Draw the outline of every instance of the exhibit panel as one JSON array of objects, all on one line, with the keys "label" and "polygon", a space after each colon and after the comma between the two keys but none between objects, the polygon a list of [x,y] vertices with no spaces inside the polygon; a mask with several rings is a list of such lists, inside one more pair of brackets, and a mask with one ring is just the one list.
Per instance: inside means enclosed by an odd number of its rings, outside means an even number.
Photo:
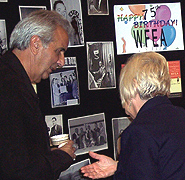
[{"label": "exhibit panel", "polygon": [[[185,64],[184,51],[185,1],[149,1],[140,0],[139,3],[135,0],[130,1],[114,0],[97,1],[87,0],[61,0],[64,10],[63,14],[70,22],[73,28],[73,34],[70,38],[69,49],[65,52],[66,62],[64,69],[59,69],[52,73],[49,78],[40,82],[36,88],[40,101],[40,107],[43,114],[47,120],[47,124],[52,125],[51,116],[61,117],[60,124],[63,127],[61,133],[70,134],[71,140],[76,126],[81,128],[81,139],[86,138],[84,147],[79,148],[76,159],[74,163],[80,162],[86,159],[90,159],[91,163],[95,161],[88,156],[88,150],[93,150],[92,145],[96,152],[115,158],[115,136],[112,127],[113,119],[128,118],[121,104],[119,92],[119,74],[122,66],[132,54],[138,52],[153,51],[158,52],[165,56],[169,64],[169,69],[172,80],[170,101],[175,105],[185,108],[184,90],[185,88]],[[21,0],[17,1],[9,0],[0,1],[0,57],[8,48],[10,35],[14,27],[18,21],[34,10],[41,9],[56,10],[55,0]],[[97,133],[94,141],[87,138],[88,124],[91,129]],[[163,9],[168,13],[163,16]],[[104,129],[101,136],[101,129]],[[53,89],[56,84],[56,90]],[[57,93],[56,97],[53,95]],[[106,179],[113,179],[111,177]]]}]

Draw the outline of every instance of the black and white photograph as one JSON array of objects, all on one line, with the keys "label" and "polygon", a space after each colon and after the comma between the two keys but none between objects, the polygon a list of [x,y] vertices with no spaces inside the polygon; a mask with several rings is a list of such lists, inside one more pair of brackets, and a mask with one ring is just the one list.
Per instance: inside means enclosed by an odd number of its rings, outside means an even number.
[{"label": "black and white photograph", "polygon": [[62,114],[58,114],[60,115],[47,115],[45,116],[45,120],[47,125],[49,136],[51,137],[56,135],[63,134],[63,118]]},{"label": "black and white photograph", "polygon": [[112,118],[112,124],[113,138],[114,154],[114,159],[117,160],[118,160],[119,153],[120,149],[120,136],[123,131],[130,125],[131,121],[130,117],[120,117],[118,118]]},{"label": "black and white photograph", "polygon": [[108,147],[107,138],[106,125],[105,121],[105,117],[104,113],[101,113],[97,114],[86,116],[76,118],[68,119],[68,123],[69,133],[70,139],[74,141],[76,149],[76,150],[75,154],[78,155],[87,153],[90,151],[97,151],[105,149],[109,148]]},{"label": "black and white photograph", "polygon": [[89,180],[89,178],[84,177],[80,170],[81,167],[91,164],[90,161],[90,159],[86,159],[84,160],[79,162],[72,165],[66,170],[62,172],[61,173],[59,177],[59,180]]},{"label": "black and white photograph", "polygon": [[88,89],[91,90],[108,89],[112,88],[116,88],[115,66],[114,50],[113,46],[113,42],[86,42],[87,48],[87,55],[88,75]]},{"label": "black and white photograph", "polygon": [[108,0],[87,0],[88,14],[89,15],[109,15],[109,5]]},{"label": "black and white photograph", "polygon": [[81,1],[79,0],[50,0],[51,8],[51,10],[54,10],[60,14],[70,22],[73,28],[73,32],[69,35],[69,47],[85,46],[84,45],[84,38],[83,25],[82,14],[81,5]]},{"label": "black and white photograph", "polygon": [[62,68],[58,68],[50,74],[49,78],[50,80],[51,101],[51,104],[52,108],[67,106],[75,105],[79,105],[80,103],[79,88],[78,73],[77,68],[76,57],[65,57],[65,63],[63,67]]},{"label": "black and white photograph", "polygon": [[4,19],[1,19],[0,22],[0,57],[8,50],[7,41],[6,25],[6,23]]},{"label": "black and white photograph", "polygon": [[34,11],[42,9],[46,10],[46,6],[19,6],[19,10],[20,20],[21,20],[28,16],[28,14],[29,14]]}]

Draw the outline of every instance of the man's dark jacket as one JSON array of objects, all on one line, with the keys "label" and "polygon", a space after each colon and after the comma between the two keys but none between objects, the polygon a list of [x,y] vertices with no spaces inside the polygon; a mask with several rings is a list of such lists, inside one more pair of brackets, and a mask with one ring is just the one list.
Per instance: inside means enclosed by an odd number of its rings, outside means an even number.
[{"label": "man's dark jacket", "polygon": [[0,179],[13,180],[25,179],[30,180],[50,180],[57,179],[61,171],[67,169],[72,163],[72,158],[66,153],[64,151],[58,150],[51,151],[49,144],[49,137],[46,124],[39,107],[39,101],[28,76],[21,63],[13,53],[9,51],[0,59]]}]

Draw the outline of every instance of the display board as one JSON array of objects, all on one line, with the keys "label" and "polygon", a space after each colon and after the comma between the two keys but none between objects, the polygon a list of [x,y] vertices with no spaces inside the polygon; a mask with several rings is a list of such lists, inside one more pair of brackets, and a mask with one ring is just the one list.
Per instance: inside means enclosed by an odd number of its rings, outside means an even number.
[{"label": "display board", "polygon": [[[100,113],[104,113],[106,133],[106,148],[101,148],[96,152],[107,155],[114,158],[114,151],[112,125],[112,119],[127,116],[122,108],[119,95],[119,76],[121,65],[125,63],[132,53],[136,52],[135,41],[131,47],[129,47],[129,39],[126,43],[126,53],[122,53],[118,48],[116,39],[117,37],[114,14],[114,7],[122,5],[125,10],[128,5],[135,5],[139,2],[135,0],[132,1],[128,0],[123,1],[121,0],[112,0],[106,1],[104,12],[95,12],[94,10],[104,6],[96,3],[90,6],[88,6],[89,1],[77,0],[77,5],[73,6],[81,12],[74,17],[80,22],[79,27],[80,38],[78,37],[79,42],[70,46],[65,54],[66,57],[76,60],[77,68],[76,71],[76,66],[74,71],[78,72],[78,81],[79,95],[80,99],[77,98],[77,101],[71,105],[62,105],[56,106],[54,103],[52,108],[52,102],[50,78],[41,81],[37,86],[37,90],[40,101],[40,105],[43,115],[46,116],[58,115],[62,116],[62,125],[64,133],[69,133],[68,124],[68,120],[83,117],[95,115]],[[171,51],[168,45],[167,50],[163,50],[166,46],[162,45],[160,53],[165,56],[168,61],[175,61],[180,60],[179,72],[181,73],[181,89],[177,92],[182,91],[182,97],[175,97],[170,99],[174,105],[185,107],[184,91],[185,85],[185,65],[183,41],[185,22],[184,20],[185,16],[184,8],[185,10],[185,2],[176,0],[163,3],[162,1],[147,1],[142,0],[138,3],[144,4],[147,9],[154,7],[156,2],[160,6],[164,5],[168,6],[171,12],[171,16],[175,21],[174,28],[176,28],[176,21],[180,28],[176,30],[176,39],[177,35],[180,37],[179,46],[176,44]],[[109,63],[108,57],[112,59],[114,63],[109,68],[109,64],[104,64],[107,70],[111,67],[114,71],[111,80],[113,80],[113,85],[108,86],[104,84],[101,88],[97,88],[89,90],[88,67],[87,42],[89,44],[93,43],[101,44],[98,42],[108,43],[108,47],[111,41],[111,53],[111,57],[104,55],[105,59],[101,62],[105,63]],[[0,33],[0,39],[2,35],[4,40],[1,46],[6,50],[9,44],[9,37],[14,27],[20,19],[19,6],[32,7],[31,9],[35,9],[36,6],[41,7],[45,7],[49,10],[52,8],[50,3],[55,1],[47,0],[21,0],[17,1],[9,0],[7,1],[0,1],[0,5],[1,9],[0,14],[0,21],[3,27],[0,29],[4,29]],[[87,152],[85,154],[77,156],[75,163],[82,161],[90,157]],[[123,28],[118,30],[124,32],[124,38],[132,38],[130,34],[131,29],[127,29]],[[71,15],[75,15],[72,4],[70,7]],[[175,12],[173,7],[173,3],[177,3],[178,7]],[[89,9],[93,10],[93,13],[88,13]],[[105,54],[108,48],[103,48]],[[149,50],[157,50],[154,48],[149,48]],[[175,39],[171,45],[175,43]],[[129,52],[129,48],[133,50]],[[91,162],[94,161],[90,158]],[[130,14],[134,14],[131,11]],[[150,38],[148,41],[152,41]],[[70,68],[74,68],[74,67],[67,67]]]}]

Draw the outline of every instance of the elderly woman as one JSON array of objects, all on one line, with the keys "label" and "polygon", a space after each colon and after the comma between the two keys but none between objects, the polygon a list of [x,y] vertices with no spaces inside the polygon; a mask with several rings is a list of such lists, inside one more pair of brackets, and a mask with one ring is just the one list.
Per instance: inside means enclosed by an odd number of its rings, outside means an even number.
[{"label": "elderly woman", "polygon": [[123,132],[121,136],[121,149],[119,157],[119,162],[114,161],[113,159],[106,156],[90,152],[90,156],[98,160],[98,161],[90,165],[81,168],[81,170],[84,175],[94,179],[103,178],[113,175],[115,180],[165,180],[185,180],[185,110],[182,108],[173,106],[167,97],[170,89],[170,79],[166,59],[160,54],[153,52],[142,53],[134,54],[128,61],[125,66],[121,71],[120,76],[120,93],[121,101],[126,113],[134,119],[128,127]]}]

